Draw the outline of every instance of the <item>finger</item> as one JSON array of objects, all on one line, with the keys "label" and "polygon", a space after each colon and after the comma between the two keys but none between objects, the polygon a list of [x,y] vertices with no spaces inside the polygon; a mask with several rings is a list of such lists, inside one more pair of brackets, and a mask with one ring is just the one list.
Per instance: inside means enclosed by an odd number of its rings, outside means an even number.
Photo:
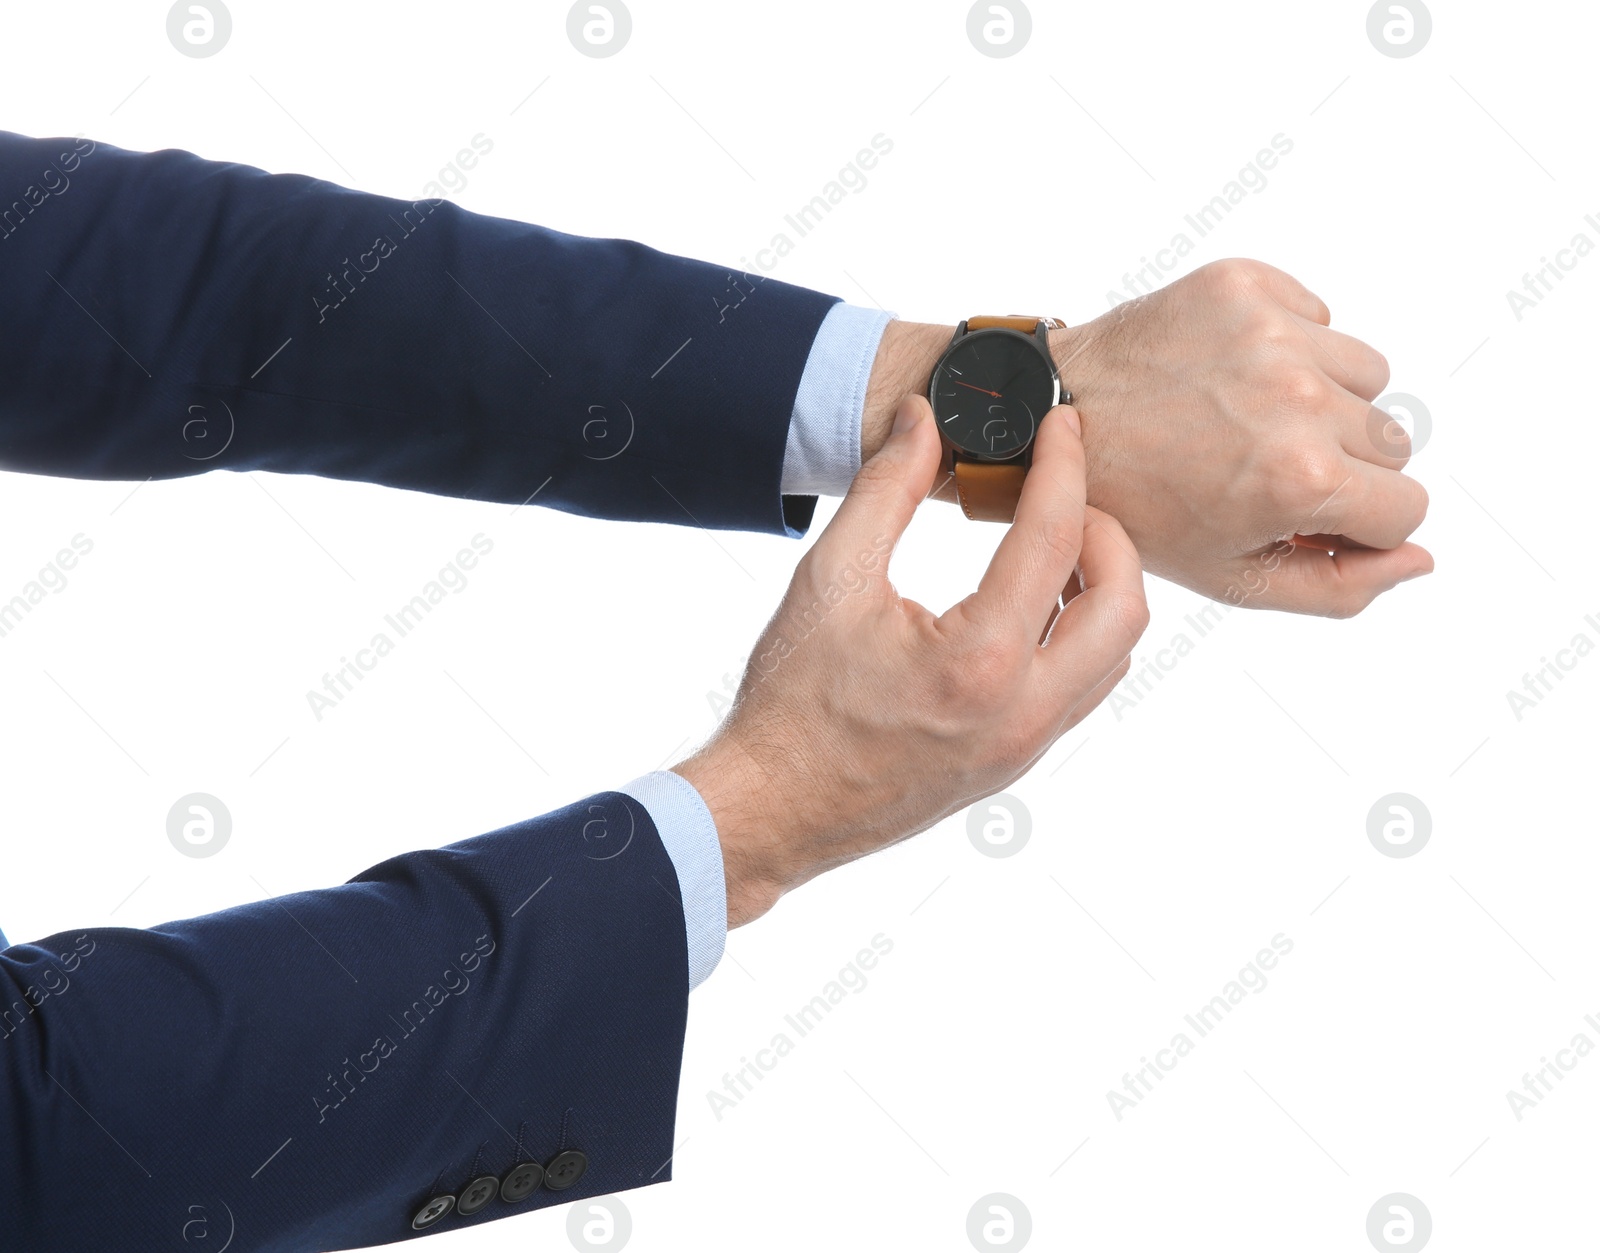
[{"label": "finger", "polygon": [[1306,334],[1314,348],[1316,364],[1339,386],[1369,402],[1382,393],[1391,378],[1388,362],[1381,354],[1362,341],[1300,315],[1294,315],[1295,322]]},{"label": "finger", "polygon": [[1401,470],[1407,463],[1411,452],[1410,439],[1403,425],[1365,398],[1337,385],[1337,380],[1329,379],[1336,384],[1319,405],[1319,413],[1326,421],[1326,428],[1336,436],[1340,449],[1350,458],[1389,470]]},{"label": "finger", "polygon": [[1401,473],[1357,459],[1345,459],[1346,477],[1313,513],[1294,522],[1297,534],[1336,534],[1370,548],[1393,549],[1405,541],[1425,519],[1428,505],[1427,490],[1416,480]]},{"label": "finger", "polygon": [[1125,680],[1131,669],[1131,655],[1124,658],[1088,693],[1069,711],[1058,727],[1052,740],[1057,739],[1082,721],[1108,698],[1120,683]]},{"label": "finger", "polygon": [[811,551],[821,550],[821,560],[848,559],[868,550],[886,551],[900,538],[920,502],[927,496],[940,460],[940,447],[930,404],[925,396],[910,394],[900,403],[890,435],[878,452],[860,468],[840,506]]},{"label": "finger", "polygon": [[1399,471],[1408,463],[1412,450],[1409,432],[1401,422],[1386,411],[1375,406],[1369,397],[1357,394],[1342,387],[1335,388],[1323,406],[1337,432],[1341,449],[1350,457],[1388,470]]},{"label": "finger", "polygon": [[1391,469],[1403,469],[1409,462],[1413,449],[1411,433],[1401,420],[1389,411],[1368,403],[1359,412],[1353,404],[1344,428],[1341,445],[1351,455]]},{"label": "finger", "polygon": [[1064,716],[1132,651],[1149,620],[1139,556],[1118,521],[1092,506],[1086,509],[1080,560],[1083,588],[1059,613],[1047,643],[1036,660],[1040,676],[1038,690],[1058,718]]},{"label": "finger", "polygon": [[1267,295],[1291,313],[1326,327],[1331,319],[1331,314],[1324,302],[1297,280],[1285,272],[1262,262],[1250,260],[1240,262],[1246,272],[1263,290]]},{"label": "finger", "polygon": [[1131,667],[1131,657],[1125,657],[1067,712],[1047,735],[1046,740],[1018,776],[1019,778],[1031,771],[1064,734],[1079,723],[1108,698],[1115,689],[1126,677]]},{"label": "finger", "polygon": [[1015,623],[1026,630],[1030,642],[1038,638],[1060,601],[1061,588],[1071,576],[1080,556],[1086,495],[1086,467],[1077,412],[1071,406],[1059,405],[1049,411],[1039,425],[1032,457],[1014,519],[997,548],[973,596],[963,603],[963,611],[1007,633]]},{"label": "finger", "polygon": [[1331,552],[1297,546],[1280,557],[1271,571],[1258,570],[1252,565],[1231,591],[1245,588],[1242,599],[1230,594],[1229,603],[1341,618],[1356,615],[1380,595],[1405,581],[1431,572],[1434,567],[1432,555],[1418,544],[1406,543],[1388,550],[1342,549]]}]

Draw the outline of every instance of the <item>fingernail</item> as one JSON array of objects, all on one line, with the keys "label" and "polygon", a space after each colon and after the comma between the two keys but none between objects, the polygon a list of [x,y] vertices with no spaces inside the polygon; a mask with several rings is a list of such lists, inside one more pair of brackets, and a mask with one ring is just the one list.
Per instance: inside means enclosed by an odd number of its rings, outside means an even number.
[{"label": "fingernail", "polygon": [[911,429],[919,419],[920,415],[919,409],[913,397],[908,397],[901,402],[897,411],[892,427],[892,435],[899,435]]},{"label": "fingernail", "polygon": [[1400,582],[1410,581],[1433,572],[1431,570],[1423,569],[1411,572],[1403,577]]},{"label": "fingernail", "polygon": [[1063,406],[1063,417],[1073,432],[1081,437],[1081,422],[1079,414],[1073,406]]}]

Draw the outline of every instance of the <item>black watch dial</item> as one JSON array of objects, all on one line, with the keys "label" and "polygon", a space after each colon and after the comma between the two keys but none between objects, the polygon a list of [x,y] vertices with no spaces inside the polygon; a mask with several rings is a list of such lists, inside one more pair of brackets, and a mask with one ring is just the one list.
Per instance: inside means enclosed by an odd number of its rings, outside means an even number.
[{"label": "black watch dial", "polygon": [[1052,368],[1035,338],[1003,327],[975,331],[954,342],[933,370],[929,400],[941,431],[961,451],[983,459],[1004,460],[1017,456],[1032,442],[1038,424],[1051,407],[1058,392]]}]

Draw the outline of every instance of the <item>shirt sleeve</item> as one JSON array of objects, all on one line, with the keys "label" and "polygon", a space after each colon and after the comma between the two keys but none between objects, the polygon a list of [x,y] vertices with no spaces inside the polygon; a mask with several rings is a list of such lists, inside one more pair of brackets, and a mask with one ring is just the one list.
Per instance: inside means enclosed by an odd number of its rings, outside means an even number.
[{"label": "shirt sleeve", "polygon": [[781,490],[784,495],[844,495],[860,466],[861,424],[868,382],[879,342],[889,321],[898,316],[892,312],[840,302],[834,304],[823,319],[808,354],[796,396],[786,441]]},{"label": "shirt sleeve", "polygon": [[691,991],[709,976],[723,953],[727,928],[727,902],[721,846],[710,811],[693,785],[675,772],[660,770],[638,777],[619,789],[643,806],[652,819],[677,874],[682,901],[688,952],[689,987]]}]

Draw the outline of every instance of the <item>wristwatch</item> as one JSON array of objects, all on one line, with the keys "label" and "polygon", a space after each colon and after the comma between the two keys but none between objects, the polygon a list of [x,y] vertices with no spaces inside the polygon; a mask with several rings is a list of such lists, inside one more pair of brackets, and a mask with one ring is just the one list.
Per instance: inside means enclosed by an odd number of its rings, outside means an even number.
[{"label": "wristwatch", "polygon": [[1012,315],[974,317],[963,321],[932,371],[928,395],[943,446],[942,470],[953,477],[959,502],[968,519],[1013,522],[1039,422],[1053,405],[1071,402],[1071,393],[1063,387],[1049,348],[1048,331],[1066,326],[1055,318]]}]

